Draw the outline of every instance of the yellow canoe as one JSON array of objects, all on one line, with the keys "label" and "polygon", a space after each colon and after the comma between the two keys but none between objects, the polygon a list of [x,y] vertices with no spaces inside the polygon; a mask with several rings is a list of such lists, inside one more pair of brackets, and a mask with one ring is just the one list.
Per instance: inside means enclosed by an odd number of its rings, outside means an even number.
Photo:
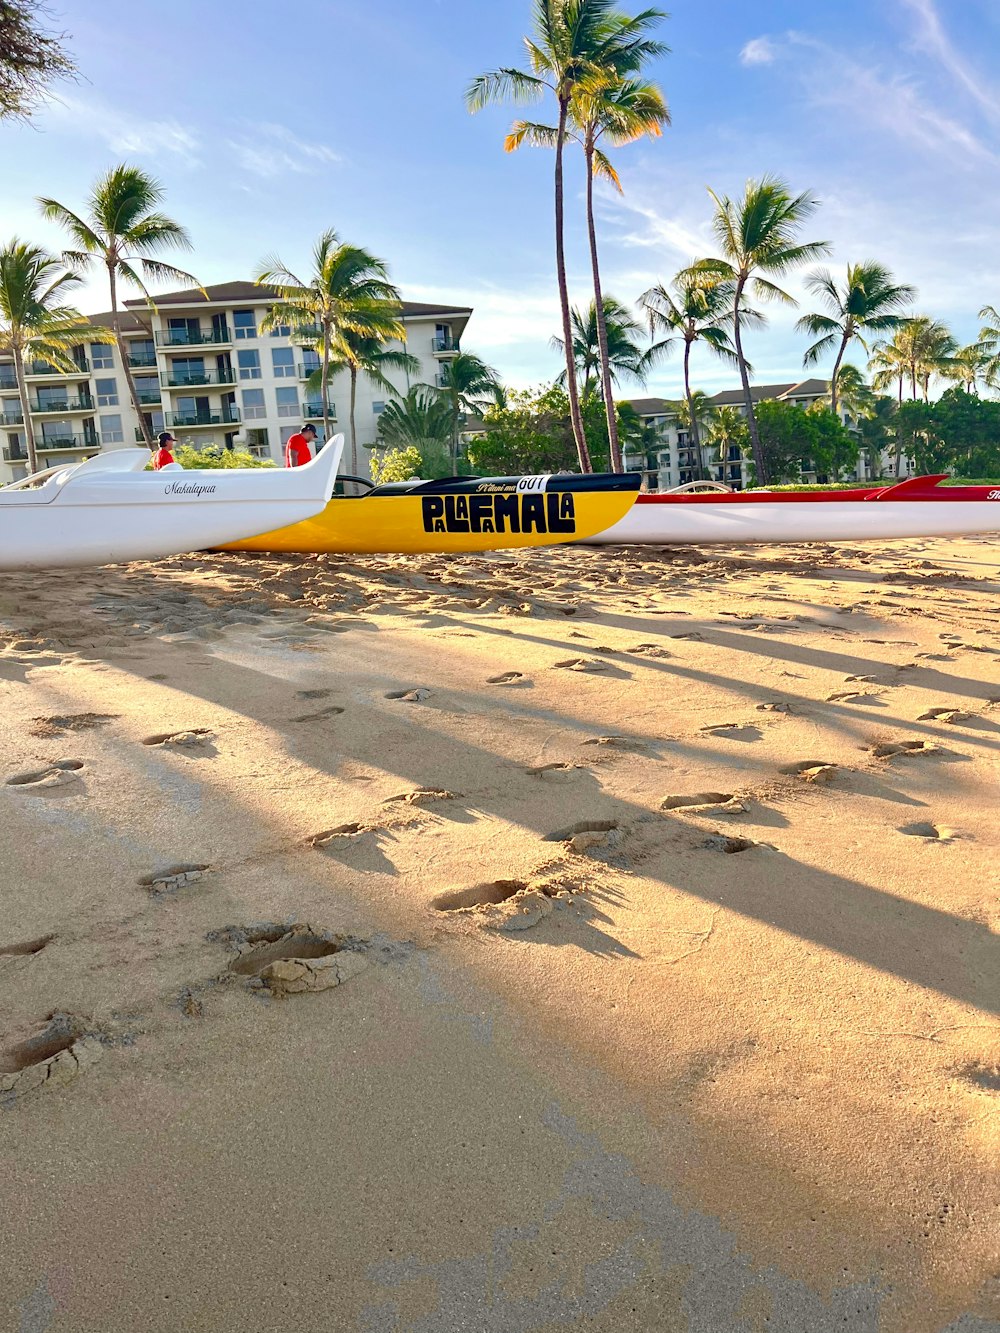
[{"label": "yellow canoe", "polygon": [[598,534],[622,519],[633,505],[641,483],[638,473],[555,475],[485,478],[456,478],[424,482],[393,483],[377,486],[357,497],[335,496],[318,516],[272,532],[230,543],[218,549],[266,552],[337,553],[398,553],[463,552],[543,546],[578,541]]}]

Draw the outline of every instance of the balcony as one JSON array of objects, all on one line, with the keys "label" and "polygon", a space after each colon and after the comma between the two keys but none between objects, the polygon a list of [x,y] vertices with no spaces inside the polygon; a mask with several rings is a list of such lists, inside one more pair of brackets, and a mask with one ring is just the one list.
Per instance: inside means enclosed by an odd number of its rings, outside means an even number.
[{"label": "balcony", "polygon": [[435,355],[446,355],[455,354],[460,351],[459,341],[455,339],[449,334],[435,334],[432,340],[432,349]]},{"label": "balcony", "polygon": [[90,365],[86,359],[81,358],[75,362],[73,369],[69,370],[60,369],[42,361],[34,361],[26,364],[25,369],[26,378],[57,376],[68,379],[90,377]]},{"label": "balcony", "polygon": [[138,405],[143,406],[158,405],[162,400],[160,385],[156,384],[147,388],[140,388],[137,384],[136,393],[136,398]]},{"label": "balcony", "polygon": [[31,403],[30,408],[33,415],[40,415],[61,414],[77,412],[92,412],[96,409],[93,400],[89,395],[84,395],[74,398],[68,397],[57,400],[53,399],[45,402],[39,401]]},{"label": "balcony", "polygon": [[231,330],[226,326],[219,328],[207,328],[200,326],[197,330],[190,328],[155,330],[154,339],[158,346],[168,348],[214,345],[229,345],[233,342]]},{"label": "balcony", "polygon": [[[299,380],[307,380],[321,368],[320,364],[313,365],[305,364],[300,364],[297,368],[297,375]],[[331,369],[331,379],[333,373]]]},{"label": "balcony", "polygon": [[315,345],[322,337],[324,332],[320,326],[310,325],[291,330],[290,338],[295,344],[301,346]]},{"label": "balcony", "polygon": [[2,452],[4,461],[9,462],[28,462],[28,455],[25,446],[21,445],[14,445],[12,446],[4,446]]},{"label": "balcony", "polygon": [[73,435],[54,437],[36,437],[35,442],[36,452],[47,452],[65,449],[92,449],[96,451],[101,448],[99,436],[90,434],[84,435]]},{"label": "balcony", "polygon": [[[323,416],[323,404],[321,399],[307,400],[302,403],[302,414],[304,418],[310,418],[321,419]],[[336,406],[333,402],[328,404],[330,420],[335,422],[337,418]]]},{"label": "balcony", "polygon": [[226,407],[216,411],[182,412],[165,412],[165,423],[168,428],[179,429],[189,429],[208,428],[241,424],[241,417],[238,409],[234,407]]},{"label": "balcony", "polygon": [[155,369],[157,365],[157,361],[155,352],[148,352],[144,351],[139,353],[128,353],[128,363],[131,368],[140,369]]},{"label": "balcony", "polygon": [[231,386],[237,383],[237,373],[233,367],[225,371],[207,370],[199,373],[186,370],[178,372],[170,370],[160,375],[161,386],[173,390],[180,390],[210,386]]},{"label": "balcony", "polygon": [[19,425],[23,425],[23,413],[19,410],[14,410],[4,411],[0,416],[0,425],[5,427]]},{"label": "balcony", "polygon": [[12,367],[5,366],[0,369],[0,390],[5,390],[16,391],[18,388],[17,380]]}]

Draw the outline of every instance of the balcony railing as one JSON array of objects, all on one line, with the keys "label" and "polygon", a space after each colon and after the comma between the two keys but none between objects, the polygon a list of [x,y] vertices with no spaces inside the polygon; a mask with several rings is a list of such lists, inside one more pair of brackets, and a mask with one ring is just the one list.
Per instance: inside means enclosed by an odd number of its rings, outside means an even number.
[{"label": "balcony railing", "polygon": [[435,334],[432,340],[432,346],[434,353],[440,353],[457,352],[460,350],[459,345],[459,341],[448,334]]},{"label": "balcony railing", "polygon": [[[302,404],[302,415],[307,418],[314,418],[319,419],[323,417],[323,404],[321,399],[307,400]],[[337,418],[336,405],[332,402],[328,404],[330,420],[335,421]]]},{"label": "balcony railing", "polygon": [[75,398],[68,398],[43,402],[38,401],[31,404],[31,411],[34,415],[57,414],[82,411],[94,411],[94,400],[88,395],[82,395]]},{"label": "balcony railing", "polygon": [[19,410],[11,410],[0,413],[0,425],[6,426],[23,425],[23,413]]},{"label": "balcony railing", "polygon": [[168,348],[228,344],[233,341],[231,332],[227,325],[220,328],[183,328],[160,330],[155,331],[154,338],[157,345]]},{"label": "balcony railing", "polygon": [[312,376],[315,372],[321,369],[321,365],[300,364],[297,368],[297,375],[300,380],[306,380]]},{"label": "balcony railing", "polygon": [[28,461],[28,455],[25,446],[4,446],[2,451],[3,457],[6,462],[24,462]]},{"label": "balcony railing", "polygon": [[236,384],[236,372],[234,368],[230,368],[226,371],[208,370],[201,372],[184,371],[179,373],[172,370],[160,374],[160,386],[171,389],[182,389],[192,387],[219,386]]},{"label": "balcony railing", "polygon": [[165,412],[165,422],[168,427],[178,429],[205,428],[239,424],[241,420],[239,410],[233,406],[214,411],[186,413]]},{"label": "balcony railing", "polygon": [[73,435],[54,437],[35,437],[35,449],[44,452],[53,450],[68,449],[91,448],[96,450],[100,449],[100,437],[96,435]]},{"label": "balcony railing", "polygon": [[323,335],[323,329],[318,326],[313,325],[301,327],[292,331],[290,336],[292,341],[299,346],[315,344]]},{"label": "balcony railing", "polygon": [[160,386],[156,386],[144,389],[137,387],[136,394],[136,398],[139,405],[155,405],[161,403],[162,397]]},{"label": "balcony railing", "polygon": [[42,361],[32,361],[26,367],[26,377],[55,375],[70,378],[87,377],[90,373],[90,365],[86,359],[82,359],[75,361],[73,369],[69,370],[61,369]]},{"label": "balcony railing", "polygon": [[2,373],[0,373],[0,390],[17,390],[18,387],[16,377],[11,369],[5,367]]},{"label": "balcony railing", "polygon": [[139,369],[146,368],[156,368],[157,361],[155,352],[144,352],[138,353],[128,353],[128,363],[130,367]]}]

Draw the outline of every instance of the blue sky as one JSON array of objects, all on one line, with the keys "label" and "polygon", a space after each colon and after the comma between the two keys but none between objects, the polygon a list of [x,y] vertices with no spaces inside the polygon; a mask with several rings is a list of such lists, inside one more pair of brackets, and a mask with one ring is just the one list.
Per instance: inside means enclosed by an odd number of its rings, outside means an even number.
[{"label": "blue sky", "polygon": [[[167,188],[167,210],[189,227],[196,251],[181,263],[206,283],[247,276],[261,256],[276,250],[293,268],[304,266],[312,239],[328,225],[386,258],[405,297],[475,306],[464,345],[486,357],[515,385],[539,384],[559,368],[547,340],[558,328],[551,212],[551,153],[501,150],[511,110],[466,114],[462,95],[471,75],[501,64],[520,63],[530,0],[259,0],[176,0],[155,4],[124,0],[53,0],[85,81],[64,88],[33,126],[0,126],[4,184],[1,233],[27,235],[59,249],[59,231],[39,219],[32,200],[42,192],[75,207],[96,175],[118,160],[134,160],[158,175]],[[773,171],[823,201],[808,236],[833,243],[832,267],[874,256],[919,289],[918,308],[948,322],[963,342],[975,337],[980,305],[1000,302],[1000,249],[996,241],[996,182],[1000,165],[1000,6],[990,0],[779,0],[673,0],[661,33],[672,49],[652,70],[670,101],[674,124],[661,139],[618,151],[624,197],[601,193],[599,219],[605,290],[628,302],[711,247],[707,187],[738,193],[746,177]],[[804,340],[792,330],[797,312],[772,311],[770,328],[752,335],[747,349],[761,381],[799,378]],[[573,299],[582,304],[590,297],[580,161],[569,161],[568,250]],[[732,371],[700,355],[693,376],[708,391],[734,384]],[[679,394],[679,359],[672,359],[652,376],[647,393]],[[96,280],[79,300],[85,310],[106,308],[106,294]]]}]

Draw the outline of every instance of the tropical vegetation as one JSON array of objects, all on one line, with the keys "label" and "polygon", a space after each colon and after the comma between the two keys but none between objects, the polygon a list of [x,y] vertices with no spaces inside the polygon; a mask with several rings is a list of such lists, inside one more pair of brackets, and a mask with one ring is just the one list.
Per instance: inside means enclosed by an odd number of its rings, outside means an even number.
[{"label": "tropical vegetation", "polygon": [[39,0],[4,0],[0,5],[0,120],[11,119],[29,120],[32,113],[47,95],[51,84],[57,80],[71,78],[76,74],[75,64],[63,45],[62,35],[50,32],[40,22],[47,9]]}]

